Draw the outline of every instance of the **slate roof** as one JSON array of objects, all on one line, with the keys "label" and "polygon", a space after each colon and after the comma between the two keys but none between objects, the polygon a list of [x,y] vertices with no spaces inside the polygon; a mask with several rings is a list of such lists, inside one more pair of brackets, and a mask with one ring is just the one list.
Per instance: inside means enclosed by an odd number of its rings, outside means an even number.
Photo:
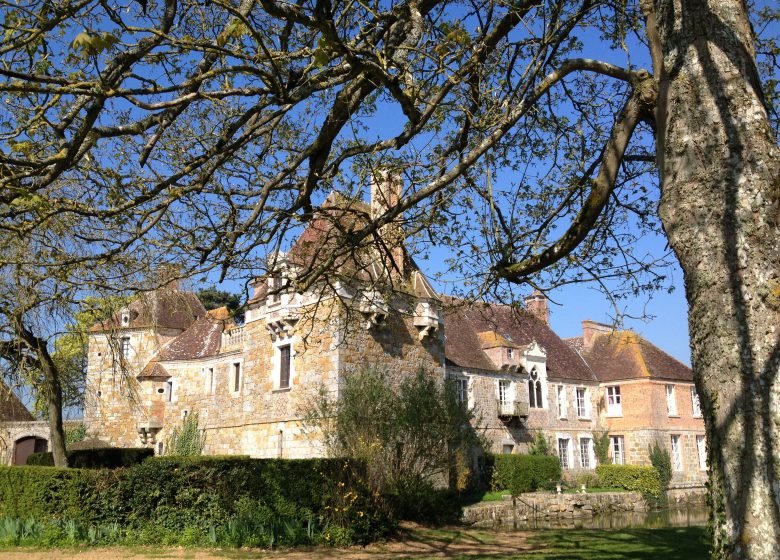
[{"label": "slate roof", "polygon": [[34,421],[34,417],[7,385],[0,382],[0,421]]},{"label": "slate roof", "polygon": [[693,381],[692,370],[633,331],[617,331],[613,333],[595,334],[590,347],[583,349],[583,355],[600,381],[605,382],[633,379],[657,379],[689,382]]},{"label": "slate roof", "polygon": [[189,327],[197,318],[206,315],[206,310],[194,292],[164,289],[146,293],[131,303],[128,307],[130,314],[130,324],[126,325],[121,325],[121,313],[117,313],[108,320],[95,324],[90,330],[94,332],[102,332],[110,330],[128,328],[144,328],[151,327],[179,329],[183,330]]},{"label": "slate roof", "polygon": [[493,332],[519,347],[523,347],[535,342],[545,349],[547,356],[547,370],[548,378],[596,382],[596,377],[585,361],[551,330],[549,326],[537,318],[520,310],[504,305],[482,303],[456,304],[451,303],[445,307],[445,354],[448,361],[457,366],[491,371],[496,369],[492,362],[483,351],[483,342],[492,337],[479,333]]}]

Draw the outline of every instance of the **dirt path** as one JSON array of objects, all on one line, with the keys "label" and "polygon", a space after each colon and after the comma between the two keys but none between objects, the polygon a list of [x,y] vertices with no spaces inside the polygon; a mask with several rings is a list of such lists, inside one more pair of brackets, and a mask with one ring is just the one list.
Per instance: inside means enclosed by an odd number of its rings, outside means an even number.
[{"label": "dirt path", "polygon": [[304,548],[272,551],[223,549],[211,550],[159,547],[137,548],[118,547],[35,550],[21,548],[0,550],[0,557],[4,560],[64,560],[68,559],[95,560],[186,559],[199,560],[264,558],[284,560],[387,560],[399,558],[446,558],[462,556],[491,555],[510,557],[531,550],[526,540],[526,534],[515,532],[489,532],[456,528],[444,530],[429,530],[410,527],[397,539],[364,547],[353,547],[345,549],[319,548]]}]

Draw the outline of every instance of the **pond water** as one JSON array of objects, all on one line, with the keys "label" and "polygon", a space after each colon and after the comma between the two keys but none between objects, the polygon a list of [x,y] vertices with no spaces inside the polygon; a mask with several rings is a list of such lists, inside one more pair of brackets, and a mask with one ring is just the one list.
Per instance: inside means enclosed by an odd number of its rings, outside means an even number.
[{"label": "pond water", "polygon": [[643,512],[617,512],[601,514],[585,518],[563,518],[547,519],[541,518],[524,520],[519,518],[514,527],[511,518],[507,520],[509,526],[519,530],[542,529],[614,529],[637,528],[656,528],[706,526],[709,513],[708,508],[694,507],[692,508],[677,508]]}]

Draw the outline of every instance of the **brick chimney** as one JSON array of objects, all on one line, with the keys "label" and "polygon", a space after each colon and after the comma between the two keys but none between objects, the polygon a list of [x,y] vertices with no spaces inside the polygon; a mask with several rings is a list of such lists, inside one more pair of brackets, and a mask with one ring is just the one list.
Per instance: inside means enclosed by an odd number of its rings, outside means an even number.
[{"label": "brick chimney", "polygon": [[611,333],[615,330],[613,326],[600,323],[590,320],[582,320],[583,344],[584,348],[590,348],[596,334]]},{"label": "brick chimney", "polygon": [[534,290],[530,296],[524,299],[525,309],[544,323],[549,325],[549,311],[547,298],[538,290]]},{"label": "brick chimney", "polygon": [[[402,188],[403,184],[401,177],[386,169],[374,170],[371,185],[371,200],[370,204],[371,218],[376,219],[389,210],[397,206],[401,200]],[[384,226],[378,231],[383,242],[389,251],[392,259],[392,266],[402,274],[404,273],[404,258],[403,245],[405,237],[401,223],[403,217],[399,215],[390,223]]]}]

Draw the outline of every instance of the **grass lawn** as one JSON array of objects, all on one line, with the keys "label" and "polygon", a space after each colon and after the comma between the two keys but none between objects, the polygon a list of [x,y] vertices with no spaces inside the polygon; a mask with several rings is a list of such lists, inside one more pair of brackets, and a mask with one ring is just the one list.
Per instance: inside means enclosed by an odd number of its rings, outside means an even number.
[{"label": "grass lawn", "polygon": [[172,558],[198,560],[272,558],[280,560],[388,560],[398,558],[430,559],[437,558],[498,560],[520,559],[541,560],[704,560],[709,557],[704,528],[631,529],[610,531],[596,530],[556,530],[527,532],[505,532],[462,528],[434,529],[407,527],[397,539],[364,547],[341,549],[317,547],[288,550],[221,550],[151,547],[131,547],[56,549],[2,548],[0,555],[4,560],[61,560],[68,559],[91,560],[126,559],[131,560]]}]

